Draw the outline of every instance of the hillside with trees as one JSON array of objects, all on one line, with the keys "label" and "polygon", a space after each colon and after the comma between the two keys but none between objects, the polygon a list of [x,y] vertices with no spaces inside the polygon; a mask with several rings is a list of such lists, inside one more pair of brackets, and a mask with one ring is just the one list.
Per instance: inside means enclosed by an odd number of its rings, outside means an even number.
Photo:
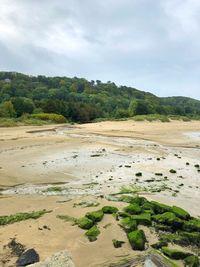
[{"label": "hillside with trees", "polygon": [[0,117],[5,118],[18,118],[25,114],[46,114],[46,113],[62,115],[69,121],[76,122],[90,122],[98,118],[113,119],[117,119],[131,117],[138,115],[156,114],[165,115],[200,116],[200,101],[185,97],[171,97],[161,98],[147,92],[141,91],[131,87],[125,86],[118,86],[112,82],[103,83],[99,80],[95,81],[88,81],[82,78],[52,77],[46,77],[41,75],[37,76],[32,76],[14,72],[0,72]]}]

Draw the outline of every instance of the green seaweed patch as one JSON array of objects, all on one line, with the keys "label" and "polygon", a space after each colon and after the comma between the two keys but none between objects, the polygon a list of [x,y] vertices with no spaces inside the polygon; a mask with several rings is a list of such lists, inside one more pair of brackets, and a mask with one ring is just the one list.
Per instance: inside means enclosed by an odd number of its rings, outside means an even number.
[{"label": "green seaweed patch", "polygon": [[132,204],[138,204],[140,206],[144,204],[146,202],[147,202],[146,198],[138,196],[132,197],[134,196],[125,195],[123,195],[119,197],[119,201],[120,201]]},{"label": "green seaweed patch", "polygon": [[155,249],[162,249],[160,248],[164,247],[168,246],[168,242],[166,241],[159,241],[159,242],[152,244],[151,247]]},{"label": "green seaweed patch", "polygon": [[117,248],[123,247],[122,246],[125,242],[124,241],[120,241],[120,240],[113,239],[112,241],[113,245],[116,249]]},{"label": "green seaweed patch", "polygon": [[172,212],[178,217],[182,219],[187,220],[190,218],[190,214],[188,212],[181,208],[176,206],[173,206],[172,208]]},{"label": "green seaweed patch", "polygon": [[88,238],[90,242],[96,241],[97,240],[97,236],[100,234],[100,231],[96,225],[95,225],[91,227],[85,234]]},{"label": "green seaweed patch", "polygon": [[179,260],[185,259],[187,257],[192,255],[191,253],[182,251],[176,249],[172,249],[168,247],[162,247],[161,251],[162,251],[163,254],[172,259]]},{"label": "green seaweed patch", "polygon": [[124,208],[123,210],[128,213],[132,215],[134,214],[138,214],[142,212],[142,209],[141,208],[138,204],[134,203],[136,204],[131,204]]},{"label": "green seaweed patch", "polygon": [[154,201],[149,202],[153,205],[153,209],[156,214],[161,214],[168,211],[171,211],[172,208],[169,206],[165,204],[164,204]]},{"label": "green seaweed patch", "polygon": [[88,218],[87,217],[83,217],[83,218],[78,219],[77,224],[78,222],[78,225],[80,228],[88,230],[89,229],[94,225],[94,222]]},{"label": "green seaweed patch", "polygon": [[173,227],[173,229],[181,229],[183,225],[183,221],[177,217],[174,213],[170,212],[164,212],[166,213],[155,215],[153,215],[152,218],[153,220],[160,224],[168,225]]},{"label": "green seaweed patch", "polygon": [[186,257],[184,260],[186,266],[189,267],[199,267],[200,265],[199,258],[197,256],[193,255]]},{"label": "green seaweed patch", "polygon": [[195,232],[193,231],[200,232],[200,220],[198,219],[191,219],[191,220],[184,222],[183,229],[184,230],[190,232]]},{"label": "green seaweed patch", "polygon": [[152,225],[151,216],[149,213],[144,213],[137,215],[133,215],[131,216],[133,220],[135,220],[138,225],[143,225],[150,226]]},{"label": "green seaweed patch", "polygon": [[104,214],[102,210],[97,210],[99,211],[89,212],[85,215],[85,216],[94,222],[94,223],[99,222],[103,219]]},{"label": "green seaweed patch", "polygon": [[30,219],[37,219],[44,215],[44,214],[52,212],[53,211],[42,210],[40,211],[35,211],[28,213],[18,213],[11,215],[4,216],[0,216],[0,225],[4,225],[11,224],[22,221]]},{"label": "green seaweed patch", "polygon": [[120,224],[125,231],[128,232],[135,231],[137,228],[137,224],[135,220],[131,217],[126,217],[121,220],[121,224]]},{"label": "green seaweed patch", "polygon": [[70,222],[74,225],[78,224],[78,219],[74,217],[67,215],[57,215],[57,219],[58,218],[66,222]]},{"label": "green seaweed patch", "polygon": [[118,212],[118,208],[111,206],[104,206],[102,209],[103,213],[106,214],[110,214],[117,213]]},{"label": "green seaweed patch", "polygon": [[135,230],[137,231],[133,231],[127,234],[128,238],[128,239],[133,250],[144,250],[145,248],[146,238],[145,234],[143,230]]}]

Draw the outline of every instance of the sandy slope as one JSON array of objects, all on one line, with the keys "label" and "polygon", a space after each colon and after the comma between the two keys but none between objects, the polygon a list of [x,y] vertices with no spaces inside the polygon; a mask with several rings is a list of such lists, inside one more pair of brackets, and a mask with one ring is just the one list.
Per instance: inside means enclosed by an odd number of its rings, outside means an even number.
[{"label": "sandy slope", "polygon": [[[111,216],[105,218],[100,225],[102,232],[97,242],[91,243],[84,237],[83,231],[56,218],[56,214],[66,214],[77,217],[84,215],[86,211],[98,208],[73,208],[73,203],[88,197],[103,204],[108,202],[98,197],[119,191],[121,187],[132,184],[142,187],[160,187],[165,183],[171,190],[166,190],[152,194],[147,194],[148,199],[155,199],[170,204],[181,206],[189,211],[195,216],[200,216],[200,174],[193,165],[200,163],[199,138],[191,138],[189,132],[200,132],[200,122],[175,122],[168,123],[123,121],[125,122],[104,122],[91,124],[34,127],[0,128],[0,189],[7,189],[0,199],[0,214],[4,215],[19,212],[37,210],[45,208],[54,211],[37,220],[18,223],[0,228],[0,252],[3,258],[6,253],[2,246],[7,244],[10,238],[17,236],[17,240],[29,247],[35,247],[40,254],[42,259],[59,250],[68,249],[72,252],[73,258],[77,266],[94,266],[103,262],[117,260],[119,255],[135,254],[127,243],[120,249],[114,249],[111,242],[113,238],[126,239],[123,232],[114,222]],[[48,196],[44,192],[49,184],[61,184],[66,189],[61,196]],[[157,171],[168,177],[167,182],[154,175]],[[48,224],[51,230],[37,230],[40,226]],[[135,176],[137,171],[142,171],[143,175],[138,181]],[[170,174],[169,169],[176,169],[178,174]],[[106,229],[102,227],[108,223],[112,223],[111,227]],[[157,179],[152,184],[146,181],[153,178]],[[61,202],[69,199],[73,199],[68,202]],[[191,164],[186,166],[186,161]],[[151,241],[152,236],[148,235]],[[175,190],[179,191],[175,195]]]}]

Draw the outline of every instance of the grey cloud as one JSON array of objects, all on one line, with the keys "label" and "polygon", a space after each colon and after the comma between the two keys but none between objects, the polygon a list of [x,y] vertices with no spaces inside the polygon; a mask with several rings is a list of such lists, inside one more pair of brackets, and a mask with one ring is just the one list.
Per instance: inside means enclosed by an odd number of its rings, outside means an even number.
[{"label": "grey cloud", "polygon": [[77,76],[93,79],[111,80],[119,84],[123,84],[132,86],[161,95],[185,95],[200,98],[200,92],[198,88],[200,78],[199,73],[200,18],[199,19],[200,4],[199,0],[187,0],[183,1],[177,0],[109,0],[105,1],[89,0],[57,0],[1,0],[0,6],[1,10],[0,17],[0,47],[1,51],[0,68],[4,70],[14,70],[34,74]]}]

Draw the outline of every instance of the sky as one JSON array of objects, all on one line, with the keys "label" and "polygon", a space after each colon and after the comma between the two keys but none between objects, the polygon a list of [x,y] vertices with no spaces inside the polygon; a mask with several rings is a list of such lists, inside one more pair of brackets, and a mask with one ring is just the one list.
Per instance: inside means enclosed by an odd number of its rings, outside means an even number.
[{"label": "sky", "polygon": [[200,99],[200,0],[89,0],[0,0],[0,71],[14,71],[36,75],[82,77],[91,80],[113,81],[118,85],[127,85],[162,96],[182,95]]}]

